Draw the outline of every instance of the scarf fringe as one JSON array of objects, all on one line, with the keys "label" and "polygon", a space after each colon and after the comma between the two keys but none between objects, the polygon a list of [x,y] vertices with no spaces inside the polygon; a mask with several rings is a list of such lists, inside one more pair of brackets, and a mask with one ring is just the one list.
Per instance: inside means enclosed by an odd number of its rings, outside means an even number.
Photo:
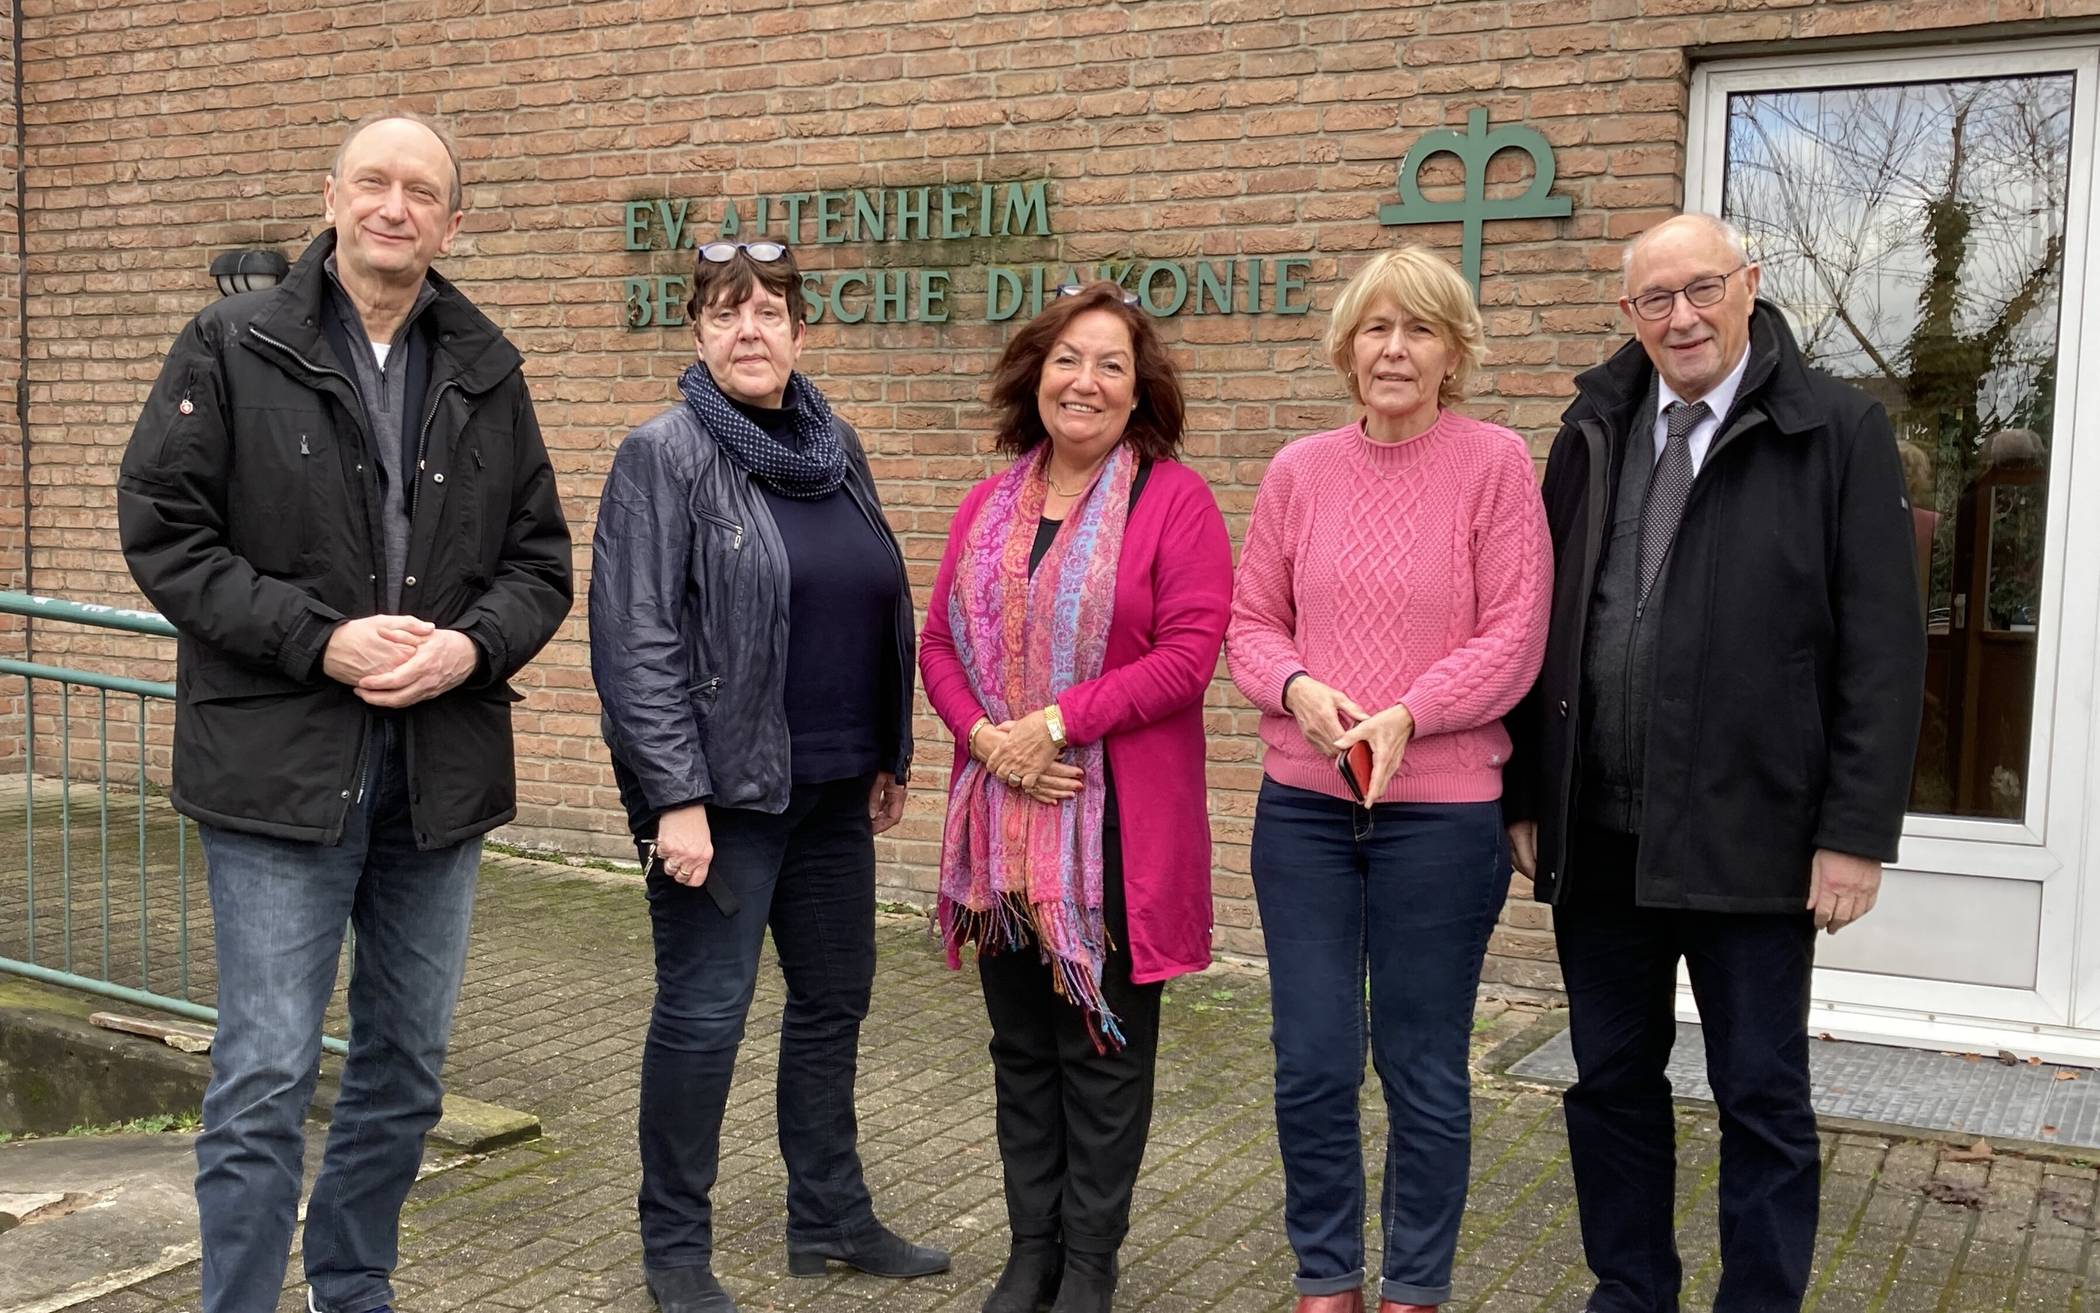
[{"label": "scarf fringe", "polygon": [[1041,946],[1064,939],[1057,924],[1086,920],[1074,903],[1034,904],[1017,893],[1000,894],[988,908],[971,908],[945,895],[938,899],[936,921],[951,969],[960,969],[963,946],[976,942],[980,956],[1019,951],[1034,944],[1050,968],[1055,995],[1080,1008],[1087,1021],[1089,1036],[1097,1052],[1121,1051],[1127,1041],[1118,1018],[1105,998],[1099,979],[1109,940],[1104,926],[1097,927],[1100,952],[1088,948],[1086,958],[1076,959],[1050,952]]}]

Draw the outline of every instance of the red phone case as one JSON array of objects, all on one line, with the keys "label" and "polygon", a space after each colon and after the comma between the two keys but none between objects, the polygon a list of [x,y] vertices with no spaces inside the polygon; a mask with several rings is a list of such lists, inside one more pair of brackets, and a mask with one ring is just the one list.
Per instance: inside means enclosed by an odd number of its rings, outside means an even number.
[{"label": "red phone case", "polygon": [[1370,788],[1372,765],[1372,752],[1367,742],[1360,741],[1336,756],[1336,766],[1359,803],[1369,807],[1371,801],[1368,796]]}]

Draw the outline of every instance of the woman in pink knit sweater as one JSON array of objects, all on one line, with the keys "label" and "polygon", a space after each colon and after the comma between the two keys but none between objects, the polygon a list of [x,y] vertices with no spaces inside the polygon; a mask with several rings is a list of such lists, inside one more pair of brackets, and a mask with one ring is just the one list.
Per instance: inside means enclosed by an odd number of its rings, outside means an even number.
[{"label": "woman in pink knit sweater", "polygon": [[953,966],[972,940],[991,1026],[999,1140],[1012,1245],[984,1313],[1072,1313],[1109,1313],[1133,1190],[1149,1128],[1163,980],[1209,965],[1211,913],[1202,698],[1216,667],[1231,602],[1231,551],[1225,524],[1205,480],[1177,460],[1184,412],[1174,369],[1149,319],[1115,283],[1098,282],[1062,295],[1013,337],[991,384],[1000,447],[1014,462],[970,491],[957,511],[933,590],[920,654],[927,695],[958,741],[942,852],[939,921]]},{"label": "woman in pink knit sweater", "polygon": [[[1279,1139],[1286,1169],[1286,1229],[1297,1257],[1298,1313],[1354,1313],[1362,1307],[1364,1178],[1357,1110],[1367,1047],[1383,1084],[1390,1121],[1382,1197],[1382,1313],[1432,1308],[1446,1301],[1468,1177],[1470,1133],[1469,1033],[1482,959],[1510,880],[1499,801],[1510,741],[1500,722],[1541,668],[1548,616],[1551,551],[1531,458],[1518,434],[1450,411],[1483,353],[1482,324],[1468,285],[1449,265],[1417,246],[1379,255],[1342,290],[1327,336],[1329,356],[1363,414],[1355,424],[1295,440],[1274,457],[1262,482],[1239,568],[1226,653],[1234,682],[1261,711],[1266,752],[1250,857],[1270,968]],[[1359,742],[1370,749],[1368,789],[1360,802],[1336,761]]]}]

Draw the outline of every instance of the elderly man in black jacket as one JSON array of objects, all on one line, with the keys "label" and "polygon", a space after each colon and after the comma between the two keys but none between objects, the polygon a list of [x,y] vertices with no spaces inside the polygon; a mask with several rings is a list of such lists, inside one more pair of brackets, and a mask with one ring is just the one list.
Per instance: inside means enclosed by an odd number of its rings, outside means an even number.
[{"label": "elderly man in black jacket", "polygon": [[350,991],[351,1045],[303,1241],[310,1309],[363,1313],[389,1306],[400,1210],[441,1103],[439,1075],[462,971],[482,835],[516,815],[508,680],[551,636],[571,605],[570,541],[515,347],[431,266],[463,221],[457,154],[433,127],[406,115],[361,122],[342,144],[322,192],[330,225],[276,289],[237,295],[206,308],[178,336],[137,424],[119,474],[119,531],[138,586],[179,631],[172,801],[201,824],[215,928],[220,1022],[198,1145],[203,1307],[208,1313],[260,1313],[278,1304],[302,1179],[302,1129],[346,921],[357,931]]},{"label": "elderly man in black jacket", "polygon": [[1780,312],[1756,299],[1760,272],[1729,225],[1695,213],[1667,220],[1630,245],[1623,301],[1638,340],[1581,377],[1550,457],[1544,487],[1558,568],[1543,675],[1509,724],[1516,742],[1505,799],[1516,860],[1553,911],[1579,1078],[1564,1101],[1595,1313],[1662,1313],[1677,1309],[1682,1272],[1672,1238],[1674,1143],[1668,1079],[1677,962],[1684,960],[1699,1007],[1722,1130],[1718,1313],[1799,1309],[1808,1277],[1817,1215],[1819,1146],[1808,1086],[1806,1019],[1816,930],[1836,931],[1872,909],[1884,863],[1896,858],[1920,716],[1925,645],[1905,486],[1890,423],[1877,401],[1808,367]]}]

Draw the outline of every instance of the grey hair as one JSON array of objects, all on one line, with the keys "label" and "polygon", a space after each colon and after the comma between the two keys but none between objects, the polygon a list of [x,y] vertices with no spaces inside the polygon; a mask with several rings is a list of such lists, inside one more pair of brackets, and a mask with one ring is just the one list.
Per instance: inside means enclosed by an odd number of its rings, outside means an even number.
[{"label": "grey hair", "polygon": [[1645,230],[1626,243],[1622,252],[1622,276],[1630,278],[1631,263],[1639,249],[1651,238],[1669,226],[1683,222],[1691,222],[1703,228],[1711,235],[1719,238],[1743,265],[1751,263],[1744,234],[1737,226],[1717,216],[1701,212],[1683,212]]},{"label": "grey hair", "polygon": [[463,209],[463,181],[458,151],[450,131],[438,121],[414,112],[399,110],[387,110],[368,114],[353,124],[341,141],[331,163],[328,176],[340,182],[341,165],[348,148],[364,130],[383,122],[400,120],[416,124],[431,132],[439,141],[447,155],[453,174],[449,209],[456,213]]}]

